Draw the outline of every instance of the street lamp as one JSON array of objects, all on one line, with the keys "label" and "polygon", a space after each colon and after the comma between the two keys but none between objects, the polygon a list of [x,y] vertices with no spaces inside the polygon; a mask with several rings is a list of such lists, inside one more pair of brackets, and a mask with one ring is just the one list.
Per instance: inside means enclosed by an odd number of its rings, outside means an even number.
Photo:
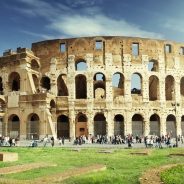
[{"label": "street lamp", "polygon": [[[177,107],[181,106],[179,105],[181,104],[174,102],[176,103],[172,103],[170,104],[174,107],[175,117],[175,121],[177,119],[176,116],[177,116],[176,111],[177,111]],[[176,122],[176,147],[178,147],[178,141],[177,128],[177,120]]]}]

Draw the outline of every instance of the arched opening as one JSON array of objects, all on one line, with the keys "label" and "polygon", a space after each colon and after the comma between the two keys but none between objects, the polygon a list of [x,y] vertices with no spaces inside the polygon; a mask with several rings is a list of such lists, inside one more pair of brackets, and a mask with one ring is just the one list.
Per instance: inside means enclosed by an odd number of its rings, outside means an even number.
[{"label": "arched opening", "polygon": [[39,127],[40,121],[39,123],[40,119],[39,116],[37,114],[33,113],[34,114],[30,114],[28,117],[27,128],[27,139],[32,139],[36,140],[34,139],[39,139]]},{"label": "arched opening", "polygon": [[47,91],[50,90],[51,86],[50,85],[50,78],[46,76],[44,76],[43,78],[42,76],[41,83],[41,87],[47,90]]},{"label": "arched opening", "polygon": [[76,118],[76,137],[83,136],[83,135],[88,136],[88,131],[87,122],[87,118],[85,114],[80,113]]},{"label": "arched opening", "polygon": [[171,114],[167,116],[166,123],[166,131],[169,136],[175,138],[176,136],[176,119],[174,115]]},{"label": "arched opening", "polygon": [[66,137],[64,138],[69,138],[69,134],[70,136],[69,131],[70,130],[69,123],[69,119],[68,117],[64,115],[60,115],[57,119],[57,137],[59,138]]},{"label": "arched opening", "polygon": [[59,75],[58,79],[57,80],[57,84],[58,94],[56,95],[61,96],[68,96],[68,91],[66,83],[66,75]]},{"label": "arched opening", "polygon": [[183,137],[184,135],[184,116],[182,116],[181,119],[181,133]]},{"label": "arched opening", "polygon": [[114,135],[121,135],[122,139],[124,136],[124,117],[121,115],[119,114],[115,116],[114,119]]},{"label": "arched opening", "polygon": [[94,120],[94,136],[101,135],[106,135],[106,119],[104,115],[105,114],[100,114],[102,113],[95,115]]},{"label": "arched opening", "polygon": [[4,112],[6,107],[6,102],[2,99],[0,97],[0,113]]},{"label": "arched opening", "polygon": [[180,83],[180,93],[183,98],[184,96],[184,77],[182,77]]},{"label": "arched opening", "polygon": [[34,58],[32,61],[31,59],[31,68],[32,70],[39,71],[39,66],[40,68],[38,61],[37,62]]},{"label": "arched opening", "polygon": [[93,81],[94,79],[94,98],[97,99],[105,99],[106,95],[106,79],[104,74],[102,73],[96,73],[94,76]]},{"label": "arched opening", "polygon": [[76,95],[76,99],[86,99],[87,97],[87,81],[85,76],[80,74],[76,76],[75,79],[75,87]]},{"label": "arched opening", "polygon": [[150,135],[153,135],[160,136],[160,118],[157,114],[153,114],[150,118]]},{"label": "arched opening", "polygon": [[2,77],[0,77],[0,95],[3,95],[4,94],[3,89],[3,84]]},{"label": "arched opening", "polygon": [[175,92],[174,88],[175,90],[174,77],[170,75],[166,77],[165,82],[165,90],[166,100],[174,100],[174,92]]},{"label": "arched opening", "polygon": [[154,101],[159,99],[159,80],[157,76],[152,75],[151,77],[150,75],[149,82],[149,99],[150,101]]},{"label": "arched opening", "polygon": [[158,61],[153,59],[151,59],[148,64],[148,71],[151,71],[158,72]]},{"label": "arched opening", "polygon": [[16,72],[12,72],[9,76],[9,87],[11,91],[19,91],[20,89],[20,75]]},{"label": "arched opening", "polygon": [[20,120],[18,116],[14,114],[10,116],[8,120],[8,133],[9,137],[14,138],[19,138],[20,134]]},{"label": "arched opening", "polygon": [[35,86],[37,92],[39,92],[39,81],[38,77],[34,74],[32,74],[33,79]]},{"label": "arched opening", "polygon": [[76,71],[86,71],[87,69],[87,64],[85,60],[81,59],[77,60],[75,63],[75,67]]},{"label": "arched opening", "polygon": [[56,108],[56,104],[54,100],[51,100],[50,103],[50,108]]},{"label": "arched opening", "polygon": [[131,79],[131,94],[141,94],[142,92],[142,76],[138,73],[133,73]]},{"label": "arched opening", "polygon": [[137,136],[143,136],[144,134],[144,128],[143,117],[139,114],[135,114],[132,118],[132,132],[133,136],[139,135]]},{"label": "arched opening", "polygon": [[113,97],[121,96],[124,95],[124,76],[120,73],[115,73],[112,78],[113,95]]}]

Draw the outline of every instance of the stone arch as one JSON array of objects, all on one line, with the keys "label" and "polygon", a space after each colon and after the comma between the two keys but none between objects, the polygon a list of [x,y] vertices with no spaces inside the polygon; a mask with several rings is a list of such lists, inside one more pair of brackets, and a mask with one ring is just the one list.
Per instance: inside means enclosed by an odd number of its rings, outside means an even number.
[{"label": "stone arch", "polygon": [[4,111],[6,107],[6,103],[4,99],[0,98],[0,113],[4,112]]},{"label": "stone arch", "polygon": [[181,135],[184,136],[184,114],[181,118]]},{"label": "stone arch", "polygon": [[132,118],[132,135],[134,136],[138,135],[139,136],[143,136],[144,134],[144,124],[142,115],[138,114],[134,114]]},{"label": "stone arch", "polygon": [[121,135],[121,137],[124,137],[124,118],[121,114],[117,114],[116,116],[115,114],[114,121],[114,135]]},{"label": "stone arch", "polygon": [[169,114],[166,119],[166,131],[168,135],[175,138],[176,136],[176,119],[174,115],[170,114]]},{"label": "stone arch", "polygon": [[13,114],[9,116],[8,121],[8,136],[12,138],[19,138],[20,134],[20,121],[19,117],[15,114]]},{"label": "stone arch", "polygon": [[78,71],[86,71],[87,69],[87,64],[85,60],[83,59],[78,59],[77,61],[76,59],[75,66],[75,70]]},{"label": "stone arch", "polygon": [[3,87],[3,81],[1,76],[0,79],[0,95],[3,95],[4,94]]},{"label": "stone arch", "polygon": [[32,74],[32,76],[35,86],[37,92],[39,92],[39,80],[37,76],[38,75]]},{"label": "stone arch", "polygon": [[97,113],[94,117],[94,136],[101,135],[106,135],[106,119],[103,113]]},{"label": "stone arch", "polygon": [[142,77],[140,73],[133,73],[131,79],[131,94],[142,94]]},{"label": "stone arch", "polygon": [[159,80],[157,76],[153,75],[149,77],[149,99],[150,101],[154,101],[159,99]]},{"label": "stone arch", "polygon": [[87,83],[86,76],[81,74],[80,74],[76,76],[75,79],[75,85],[76,99],[86,99],[87,97]]},{"label": "stone arch", "polygon": [[99,72],[95,74],[93,79],[94,81],[94,98],[99,99],[104,99],[106,96],[106,78],[104,74],[100,72]]},{"label": "stone arch", "polygon": [[67,76],[63,74],[62,74],[58,76],[57,82],[57,86],[58,92],[57,91],[58,94],[56,95],[61,96],[68,96],[68,89],[66,83],[66,78]]},{"label": "stone arch", "polygon": [[20,89],[20,77],[19,73],[15,72],[13,72],[9,75],[9,79],[8,82],[9,80],[9,85],[10,91],[19,91]]},{"label": "stone arch", "polygon": [[123,74],[122,74],[118,72],[116,73],[114,73],[112,79],[113,94],[114,97],[124,95],[124,78]]},{"label": "stone arch", "polygon": [[64,138],[69,138],[70,136],[70,129],[69,120],[68,116],[64,115],[60,115],[59,117],[58,115],[57,122],[57,137],[59,138],[66,137]]},{"label": "stone arch", "polygon": [[43,76],[41,79],[41,87],[47,90],[47,91],[50,90],[51,86],[50,82],[50,78],[47,76]]},{"label": "stone arch", "polygon": [[174,100],[175,83],[174,78],[172,75],[168,75],[165,80],[165,90],[166,100]]},{"label": "stone arch", "polygon": [[183,98],[184,96],[184,77],[182,77],[180,81],[180,93]]},{"label": "stone arch", "polygon": [[32,59],[31,62],[31,69],[37,71],[39,71],[40,65],[38,61],[34,59]]},{"label": "stone arch", "polygon": [[153,135],[160,136],[160,117],[156,114],[154,114],[150,116],[150,133],[148,134]]},{"label": "stone arch", "polygon": [[27,139],[39,139],[39,135],[40,131],[39,129],[40,125],[40,120],[39,116],[35,113],[31,113],[28,117],[27,122]]},{"label": "stone arch", "polygon": [[148,71],[151,71],[158,72],[158,67],[159,69],[158,62],[158,61],[154,59],[151,59],[148,64]]},{"label": "stone arch", "polygon": [[79,113],[76,118],[76,137],[82,136],[83,135],[88,136],[88,130],[87,123],[88,119],[87,121],[87,116],[85,114],[81,113]]}]

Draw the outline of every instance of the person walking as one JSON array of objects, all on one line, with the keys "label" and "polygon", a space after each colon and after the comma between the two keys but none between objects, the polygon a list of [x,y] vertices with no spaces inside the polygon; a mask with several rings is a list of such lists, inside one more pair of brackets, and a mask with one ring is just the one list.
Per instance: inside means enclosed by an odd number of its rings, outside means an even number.
[{"label": "person walking", "polygon": [[51,145],[53,148],[54,144],[54,137],[52,136],[50,140],[51,140]]}]

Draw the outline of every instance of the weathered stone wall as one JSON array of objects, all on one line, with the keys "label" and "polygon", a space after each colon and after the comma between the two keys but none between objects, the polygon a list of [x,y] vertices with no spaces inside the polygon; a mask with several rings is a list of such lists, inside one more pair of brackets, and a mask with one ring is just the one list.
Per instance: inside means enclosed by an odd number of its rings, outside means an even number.
[{"label": "weathered stone wall", "polygon": [[[156,40],[139,38],[123,37],[89,37],[85,38],[60,39],[45,41],[32,44],[32,52],[25,49],[20,49],[15,53],[7,54],[0,58],[0,62],[2,73],[4,95],[7,100],[3,103],[11,105],[6,107],[6,111],[4,117],[6,134],[8,135],[8,119],[12,113],[20,116],[20,136],[26,137],[28,131],[26,127],[29,114],[37,114],[39,117],[39,135],[43,136],[47,134],[51,135],[75,137],[83,134],[88,135],[106,134],[109,136],[120,133],[123,136],[130,133],[144,135],[155,133],[160,135],[170,134],[173,136],[184,134],[183,126],[184,116],[183,104],[184,88],[184,53],[180,51],[184,46],[182,43],[177,43],[165,40]],[[18,72],[20,75],[19,101],[15,107],[10,101],[12,93],[9,89],[11,84],[8,77],[12,72]],[[131,89],[133,74],[137,74],[141,82],[140,89]],[[120,77],[118,86],[114,86],[113,80],[114,73]],[[135,54],[131,44],[138,45],[137,55]],[[78,67],[81,63],[86,65],[86,69],[82,70]],[[48,81],[42,84],[42,77],[47,77]],[[56,106],[52,108],[51,101],[53,99]],[[61,45],[65,46],[65,50],[61,50]],[[152,71],[148,66],[152,62]],[[34,93],[38,99],[31,97]],[[35,60],[38,66],[32,65]],[[27,97],[23,100],[23,95]],[[24,116],[19,114],[23,112]]]}]

